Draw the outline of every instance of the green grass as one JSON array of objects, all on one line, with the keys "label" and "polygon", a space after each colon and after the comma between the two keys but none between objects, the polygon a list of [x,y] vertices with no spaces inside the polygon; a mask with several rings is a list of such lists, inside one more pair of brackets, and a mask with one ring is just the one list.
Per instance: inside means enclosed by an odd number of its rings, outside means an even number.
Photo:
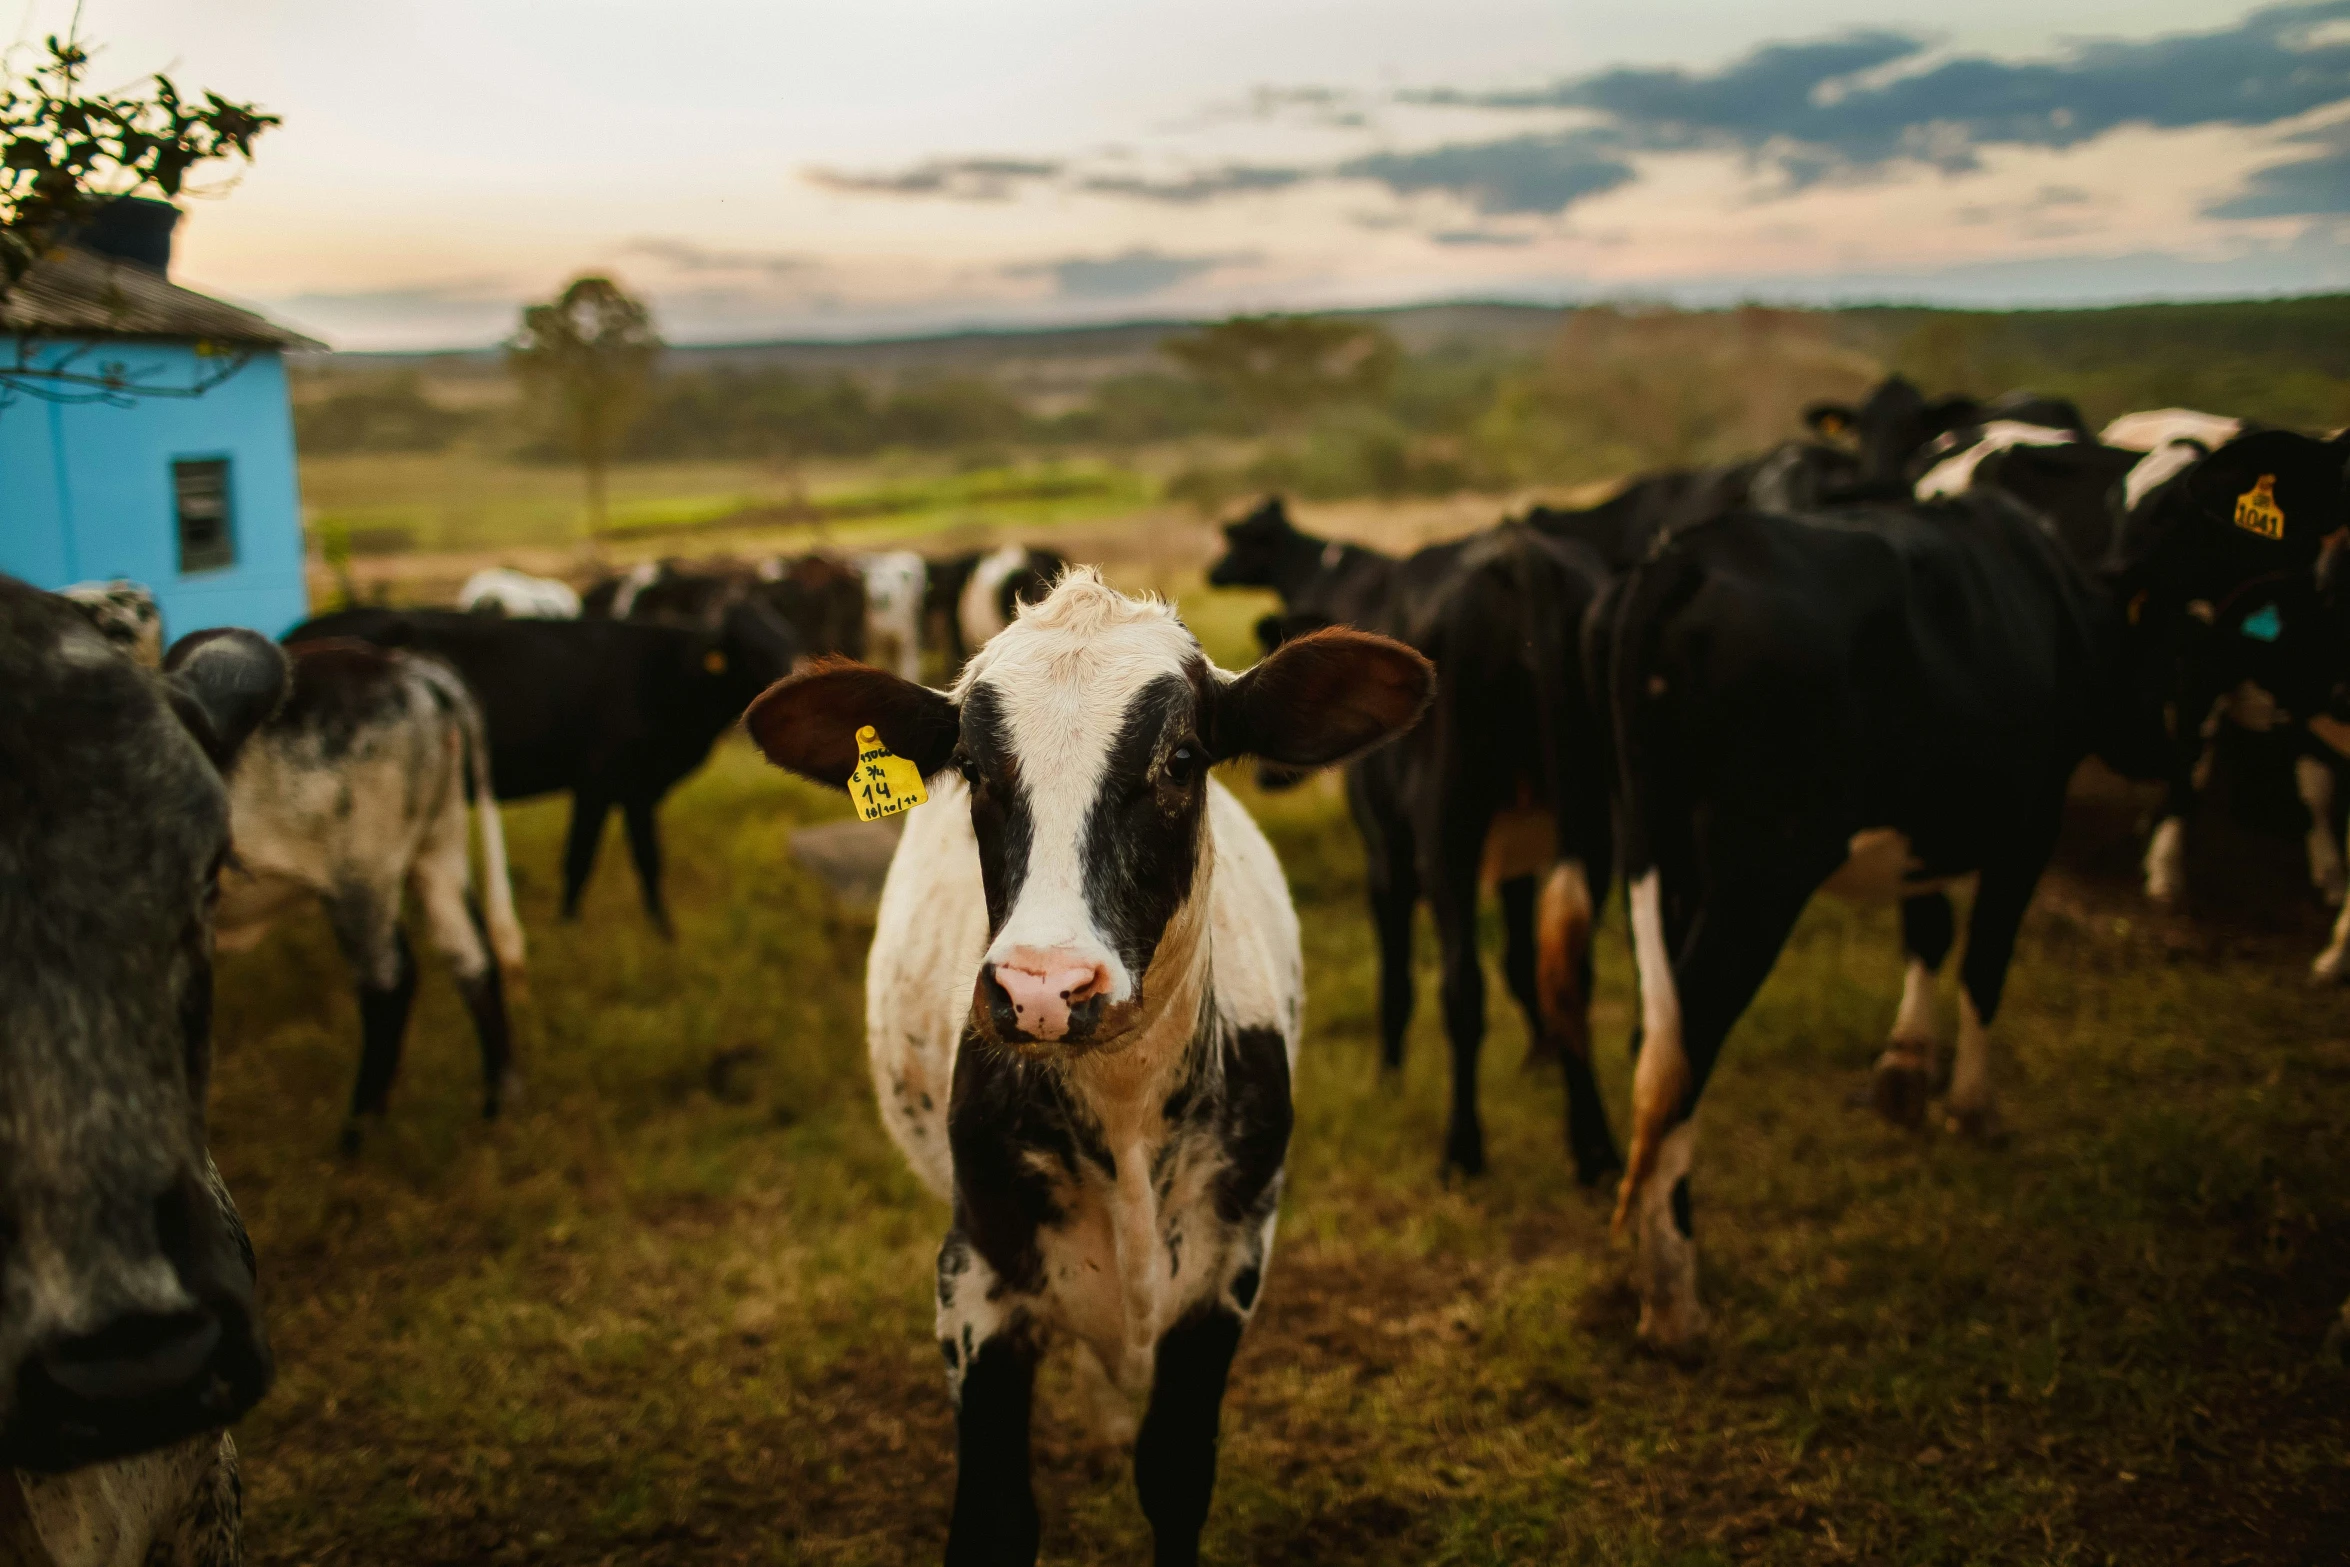
[{"label": "green grass", "polygon": [[[1310,993],[1291,1172],[1274,1267],[1235,1374],[1208,1553],[1228,1563],[2338,1561],[2350,1536],[2350,1379],[2312,1353],[2350,1283],[2350,1038],[2343,1000],[2299,981],[2313,913],[2284,934],[2165,935],[2120,887],[2068,874],[2034,910],[1995,1039],[2009,1138],[2000,1148],[1898,1132],[1853,1105],[1898,989],[1894,918],[1821,900],[1807,915],[1709,1089],[1694,1188],[1713,1351],[1693,1370],[1644,1356],[1604,1200],[1572,1184],[1555,1080],[1522,1074],[1523,1032],[1495,977],[1484,1094],[1494,1174],[1470,1185],[1438,1180],[1445,1074],[1429,939],[1422,939],[1422,1003],[1401,1082],[1379,1076],[1360,853],[1333,788],[1250,799],[1283,856],[1304,920]],[[863,1058],[861,972],[870,921],[839,912],[785,853],[794,826],[846,814],[840,799],[787,781],[732,742],[665,809],[676,945],[645,929],[616,834],[577,926],[552,917],[562,806],[507,812],[532,954],[532,997],[516,1010],[527,1092],[504,1122],[479,1123],[474,1051],[452,988],[429,966],[390,1120],[354,1163],[331,1154],[357,1051],[347,977],[320,922],[301,919],[222,967],[213,1142],[258,1243],[280,1383],[244,1426],[249,1548],[258,1564],[900,1562],[936,1556],[951,1485],[951,1422],[930,1330],[930,1258],[946,1216],[905,1171],[876,1121]],[[1124,1460],[1085,1432],[1065,1370],[1046,1375],[1037,1446],[1049,1561],[1138,1561],[1148,1545]],[[1613,920],[1601,944],[1599,1064],[1622,1129],[1631,978]],[[1230,594],[1189,600],[1204,636],[1229,661],[1256,605]]]},{"label": "green grass", "polygon": [[304,458],[300,477],[313,528],[345,532],[361,553],[578,545],[596,538],[617,542],[674,541],[679,549],[703,549],[709,534],[722,530],[797,528],[843,543],[875,543],[962,527],[1052,526],[1130,512],[1153,498],[1153,482],[1129,467],[1092,460],[1002,464],[961,471],[940,462],[884,461],[792,471],[752,462],[706,461],[623,464],[610,470],[610,523],[599,533],[590,533],[581,476],[573,467],[525,463],[462,451],[427,455],[364,454]]}]

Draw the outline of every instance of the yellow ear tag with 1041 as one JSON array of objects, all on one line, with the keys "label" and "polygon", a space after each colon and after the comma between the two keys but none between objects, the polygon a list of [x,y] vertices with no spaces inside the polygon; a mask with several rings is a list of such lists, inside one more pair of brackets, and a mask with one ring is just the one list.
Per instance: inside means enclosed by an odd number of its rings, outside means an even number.
[{"label": "yellow ear tag with 1041", "polygon": [[2257,480],[2253,488],[2239,495],[2235,503],[2234,522],[2237,527],[2267,539],[2280,540],[2285,536],[2286,518],[2274,495],[2275,474],[2262,474]]},{"label": "yellow ear tag with 1041", "polygon": [[871,725],[857,730],[858,764],[848,783],[851,799],[861,820],[871,822],[905,811],[925,802],[927,794],[920,772],[915,764],[888,751]]}]

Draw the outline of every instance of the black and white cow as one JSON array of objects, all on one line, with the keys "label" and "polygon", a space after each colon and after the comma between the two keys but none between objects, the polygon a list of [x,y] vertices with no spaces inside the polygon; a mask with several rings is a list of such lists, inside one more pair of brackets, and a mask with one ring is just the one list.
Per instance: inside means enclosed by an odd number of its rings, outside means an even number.
[{"label": "black and white cow", "polygon": [[972,653],[1010,622],[1019,605],[1039,601],[1062,570],[1066,562],[1056,553],[1035,547],[1015,544],[931,562],[927,570],[926,619],[934,625],[937,644],[944,648],[950,669],[959,669]]},{"label": "black and white cow", "polygon": [[1486,1164],[1477,1082],[1485,1025],[1485,988],[1477,924],[1480,883],[1492,883],[1502,904],[1507,985],[1524,1013],[1533,1059],[1558,1059],[1566,1075],[1568,1140],[1580,1180],[1592,1184],[1620,1164],[1588,1056],[1593,912],[1608,894],[1613,858],[1604,737],[1580,675],[1579,625],[1610,575],[1595,551],[1516,523],[1398,558],[1298,531],[1277,498],[1225,528],[1226,552],[1208,571],[1211,585],[1269,587],[1283,596],[1286,611],[1258,627],[1268,649],[1290,635],[1337,623],[1398,638],[1434,661],[1439,680],[1429,719],[1400,741],[1346,768],[1348,807],[1365,846],[1367,894],[1378,942],[1382,1065],[1399,1068],[1414,1003],[1413,920],[1423,900],[1431,907],[1442,953],[1441,1003],[1453,1067],[1452,1106],[1444,1153],[1446,1168],[1481,1174]]},{"label": "black and white cow", "polygon": [[2068,400],[2022,391],[2011,391],[1985,402],[1963,393],[1929,399],[1907,378],[1896,373],[1878,385],[1859,406],[1824,402],[1807,408],[1803,422],[1818,436],[1851,442],[1859,459],[1861,481],[1872,484],[1909,483],[1918,478],[1921,455],[1939,436],[1970,426],[2002,421],[2063,429],[2085,436],[2087,427],[2076,406]]},{"label": "black and white cow", "polygon": [[908,549],[863,555],[855,562],[865,588],[865,660],[911,681],[920,681],[928,568],[922,556]]},{"label": "black and white cow", "polygon": [[510,568],[498,567],[478,571],[464,581],[457,594],[456,607],[472,613],[530,619],[577,619],[581,613],[581,596],[565,582],[528,575]]},{"label": "black and white cow", "polygon": [[[2122,517],[2108,567],[2163,667],[2173,717],[2167,795],[2147,850],[2145,871],[2148,896],[2169,903],[2184,891],[2185,838],[2216,725],[2226,715],[2249,727],[2288,726],[2297,789],[2311,816],[2310,859],[2313,882],[2333,900],[2341,896],[2341,853],[2333,835],[2334,750],[2311,730],[2350,674],[2350,652],[2337,611],[2325,603],[2319,573],[2329,545],[2350,523],[2350,486],[2345,445],[2272,429],[2248,431],[2208,452],[2184,440],[2158,448],[2131,471],[2126,485],[2135,498]],[[2320,978],[2337,973],[2342,954],[2333,947],[2317,961]],[[2143,486],[2140,473],[2180,452],[2188,454]]]},{"label": "black and white cow", "polygon": [[1595,674],[1613,713],[1624,856],[1641,1003],[1631,1148],[1615,1221],[1637,1235],[1642,1336],[1670,1347],[1701,1334],[1690,1194],[1697,1103],[1727,1034],[1767,975],[1805,902],[1821,887],[1902,899],[1910,968],[1892,1040],[1877,1067],[1880,1104],[1921,1106],[1936,1050],[1931,979],[1954,935],[1940,885],[1971,873],[1978,879],[1961,970],[1961,1022],[1948,1113],[1962,1129],[1985,1130],[1995,1118],[1987,1045],[2020,919],[2056,839],[2067,782],[2092,747],[2129,770],[2150,764],[2160,739],[2133,683],[2122,611],[2074,564],[2038,517],[2002,497],[1971,494],[1953,502],[1780,516],[1741,512],[1679,533],[1631,574],[1594,619]]},{"label": "black and white cow", "polygon": [[958,1471],[948,1562],[1033,1562],[1040,1526],[1030,1479],[1030,1401],[1038,1357],[1051,1340],[1070,1340],[1110,1423],[1133,1431],[1131,1399],[1148,1396],[1135,1442],[1135,1478],[1162,1564],[1194,1562],[1212,1491],[1222,1398],[1232,1357],[1265,1280],[1292,1118],[1290,1090],[1304,996],[1299,931],[1279,864],[1262,834],[1209,768],[1242,755],[1316,768],[1347,759],[1409,727],[1427,703],[1432,675],[1420,655],[1379,637],[1332,629],[1292,642],[1236,678],[1213,667],[1169,605],[1120,596],[1088,569],[1075,569],[976,654],[947,695],[844,661],[825,661],[760,697],[745,722],[770,759],[813,780],[847,782],[863,725],[932,779],[933,799],[911,813],[882,898],[868,972],[868,1042],[884,1123],[918,1174],[955,1212],[937,1264],[938,1337],[958,1407]]},{"label": "black and white cow", "polygon": [[0,577],[0,1236],[0,1560],[35,1567],[232,1567],[242,1559],[235,1447],[224,1431],[268,1389],[273,1367],[256,1305],[252,1249],[206,1149],[206,1089],[211,1058],[211,901],[229,845],[229,807],[218,773],[283,694],[285,660],[266,640],[241,632],[216,639],[165,677],[132,663],[63,600]]},{"label": "black and white cow", "polygon": [[444,610],[356,609],[323,616],[287,633],[287,642],[346,639],[430,653],[458,670],[478,701],[488,729],[492,778],[502,801],[568,790],[573,806],[564,859],[563,914],[573,916],[595,862],[607,818],[617,806],[623,818],[648,918],[664,936],[672,930],[662,895],[657,807],[669,790],[696,770],[753,697],[790,670],[798,651],[789,630],[766,605],[746,600],[727,608],[716,629],[591,617],[573,621],[504,620]]},{"label": "black and white cow", "polygon": [[78,606],[102,634],[147,668],[160,668],[164,652],[165,627],[158,600],[147,586],[119,577],[108,581],[76,584],[62,590],[61,595]]},{"label": "black and white cow", "polygon": [[[418,972],[400,918],[405,896],[414,891],[428,940],[447,960],[476,1029],[483,1062],[485,1117],[498,1114],[511,1073],[506,988],[521,981],[525,945],[511,895],[488,746],[478,706],[454,669],[427,655],[387,650],[357,641],[307,641],[291,645],[291,685],[286,703],[250,740],[228,777],[235,857],[223,880],[214,926],[223,949],[249,948],[292,903],[320,903],[357,983],[363,1050],[343,1146],[356,1152],[363,1118],[382,1118],[399,1062]],[[474,898],[469,853],[468,804],[478,813],[486,899]],[[179,659],[211,633],[199,633],[173,649]]]}]

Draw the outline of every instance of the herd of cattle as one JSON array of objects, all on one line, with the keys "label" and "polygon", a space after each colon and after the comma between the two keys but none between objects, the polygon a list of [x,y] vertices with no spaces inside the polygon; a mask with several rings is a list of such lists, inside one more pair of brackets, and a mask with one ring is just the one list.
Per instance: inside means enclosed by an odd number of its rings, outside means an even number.
[{"label": "herd of cattle", "polygon": [[[1592,509],[1543,509],[1401,559],[1300,531],[1276,499],[1230,525],[1209,581],[1276,593],[1248,672],[1216,669],[1172,609],[1025,547],[934,563],[913,554],[641,568],[588,589],[485,572],[452,610],[345,609],[288,633],[200,632],[164,649],[151,599],[116,585],[51,596],[0,578],[0,1464],[0,1557],[63,1564],[238,1560],[234,1420],[270,1383],[249,1243],[204,1148],[213,942],[248,940],[293,903],[320,902],[358,983],[362,1045],[346,1145],[386,1106],[416,979],[400,916],[409,892],[478,1029],[490,1115],[511,1070],[504,999],[524,964],[495,799],[571,793],[562,908],[575,910],[610,811],[620,809],[651,921],[667,933],[655,808],[736,721],[779,767],[842,787],[883,747],[930,781],[889,868],[867,971],[868,1046],[884,1124],[918,1175],[953,1207],[937,1270],[938,1338],[958,1414],[950,1561],[1034,1561],[1040,1524],[1029,1475],[1030,1402],[1039,1356],[1066,1340],[1103,1425],[1127,1438],[1161,1562],[1196,1560],[1229,1365],[1265,1281],[1283,1177],[1305,984],[1296,917],[1270,846],[1211,768],[1252,757],[1267,787],[1339,765],[1367,862],[1384,1062],[1399,1063],[1414,1002],[1410,933],[1421,900],[1434,912],[1454,1084],[1445,1165],[1481,1171],[1479,889],[1499,892],[1508,988],[1566,1083],[1566,1143],[1583,1183],[1620,1171],[1614,1223],[1634,1241],[1643,1339],[1671,1352],[1702,1336],[1690,1182],[1700,1096],[1726,1039],[1815,891],[1899,900],[1906,977],[1872,1098],[1895,1121],[1922,1122],[1942,1084],[1935,981],[1958,936],[1948,887],[1973,880],[1944,1118],[1976,1135],[1997,1125],[1988,1044],[2020,921],[2057,838],[2069,779],[2086,756],[2164,788],[2144,867],[2151,898],[2180,896],[2185,830],[2229,723],[2283,737],[2318,894],[2343,901],[2338,780],[2350,758],[2350,444],[2170,409],[2091,430],[2062,399],[1928,397],[1896,377],[1858,406],[1813,408],[1812,435],[1740,464],[1646,475]],[[1591,931],[1622,880],[1640,995],[1628,1151],[1621,1157],[1590,1064]],[[2330,979],[2350,965],[2350,910],[2314,968]],[[944,658],[945,688],[921,683],[924,650]]]}]

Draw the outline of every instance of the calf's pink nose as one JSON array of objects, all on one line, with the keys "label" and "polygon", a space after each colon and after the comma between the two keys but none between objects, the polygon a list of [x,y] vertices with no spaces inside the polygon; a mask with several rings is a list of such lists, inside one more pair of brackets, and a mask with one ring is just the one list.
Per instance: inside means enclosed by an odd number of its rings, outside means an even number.
[{"label": "calf's pink nose", "polygon": [[1086,1000],[1108,992],[1111,981],[1106,965],[1068,952],[1016,948],[992,966],[995,982],[1012,1005],[1020,1032],[1038,1040],[1058,1040],[1067,1036],[1073,1007]]}]

